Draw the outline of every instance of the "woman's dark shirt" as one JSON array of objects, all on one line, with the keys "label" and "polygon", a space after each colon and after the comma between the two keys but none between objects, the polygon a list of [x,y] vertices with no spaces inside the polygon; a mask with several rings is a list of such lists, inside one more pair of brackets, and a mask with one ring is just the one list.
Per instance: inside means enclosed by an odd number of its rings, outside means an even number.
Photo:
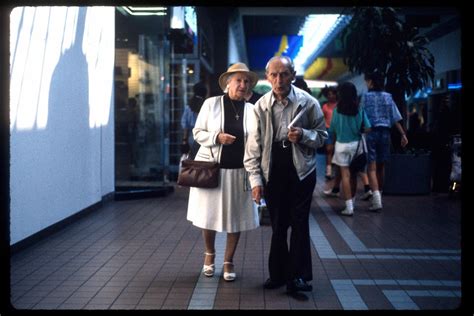
[{"label": "woman's dark shirt", "polygon": [[[243,168],[244,144],[244,132],[243,128],[244,112],[244,101],[240,101],[232,100],[235,110],[232,105],[229,97],[226,93],[224,97],[224,132],[232,135],[236,137],[236,139],[233,144],[227,145],[223,145],[220,162],[220,167],[226,169],[232,169]],[[239,117],[236,121],[236,110]]]}]

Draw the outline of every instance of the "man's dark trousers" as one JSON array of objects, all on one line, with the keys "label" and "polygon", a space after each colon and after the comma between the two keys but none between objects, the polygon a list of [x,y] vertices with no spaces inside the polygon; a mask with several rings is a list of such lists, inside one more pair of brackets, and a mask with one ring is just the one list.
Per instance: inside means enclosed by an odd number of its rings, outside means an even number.
[{"label": "man's dark trousers", "polygon": [[[288,147],[284,148],[281,143],[274,143],[272,147],[272,163],[269,181],[265,189],[265,195],[272,225],[272,237],[269,258],[269,269],[270,279],[277,282],[289,281],[298,278],[308,281],[312,280],[312,267],[309,228],[309,215],[312,197],[316,182],[316,170],[312,172],[300,181],[298,177],[293,163],[292,152],[292,145],[288,143]],[[287,244],[287,234],[289,226],[291,228],[290,245]]]}]

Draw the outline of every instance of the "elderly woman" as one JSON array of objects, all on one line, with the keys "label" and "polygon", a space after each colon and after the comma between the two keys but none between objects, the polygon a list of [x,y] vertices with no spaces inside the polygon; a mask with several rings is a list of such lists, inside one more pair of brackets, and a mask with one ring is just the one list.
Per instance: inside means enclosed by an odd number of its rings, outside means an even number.
[{"label": "elderly woman", "polygon": [[215,243],[216,231],[227,232],[226,248],[224,253],[223,274],[224,281],[233,281],[236,277],[233,261],[234,254],[240,237],[240,232],[257,228],[259,224],[258,213],[249,189],[247,176],[243,164],[244,149],[250,122],[250,115],[253,105],[245,101],[245,97],[250,89],[256,85],[258,77],[255,73],[251,72],[244,63],[236,63],[220,76],[219,85],[226,94],[209,98],[205,100],[199,113],[193,132],[194,138],[201,146],[196,155],[195,160],[204,161],[217,161],[220,165],[219,187],[211,189],[191,187],[189,197],[187,219],[196,226],[202,229],[205,247],[203,273],[206,277],[213,277],[215,269]]}]

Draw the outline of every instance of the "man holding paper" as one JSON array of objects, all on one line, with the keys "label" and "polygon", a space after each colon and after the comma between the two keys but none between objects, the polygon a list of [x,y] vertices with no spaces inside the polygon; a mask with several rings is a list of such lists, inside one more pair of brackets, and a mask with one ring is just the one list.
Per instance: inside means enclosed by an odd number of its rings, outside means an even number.
[{"label": "man holding paper", "polygon": [[[269,60],[266,67],[266,77],[273,89],[260,98],[254,105],[254,125],[249,131],[244,158],[244,165],[248,173],[254,201],[259,205],[261,199],[265,198],[269,210],[272,226],[272,237],[269,258],[269,278],[263,286],[267,289],[274,289],[286,285],[288,294],[298,298],[308,298],[303,295],[294,295],[300,291],[312,291],[312,286],[307,282],[312,280],[312,267],[309,228],[309,215],[313,191],[316,183],[316,148],[323,146],[328,136],[322,111],[317,100],[306,92],[292,85],[296,73],[291,59],[285,56],[276,56]],[[291,226],[290,246],[287,243],[287,233]]]}]

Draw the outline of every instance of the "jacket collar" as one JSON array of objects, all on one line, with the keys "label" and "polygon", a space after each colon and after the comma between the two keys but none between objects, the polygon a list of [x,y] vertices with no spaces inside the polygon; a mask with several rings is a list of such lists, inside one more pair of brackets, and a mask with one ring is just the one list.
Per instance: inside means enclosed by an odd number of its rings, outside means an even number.
[{"label": "jacket collar", "polygon": [[[288,96],[288,98],[293,104],[297,104],[298,106],[305,107],[307,104],[307,98],[304,94],[302,90],[297,87],[293,85],[291,85],[291,90]],[[261,99],[264,99],[261,101],[265,101],[262,107],[265,111],[270,110],[275,100],[272,89],[271,91],[267,92]]]}]

